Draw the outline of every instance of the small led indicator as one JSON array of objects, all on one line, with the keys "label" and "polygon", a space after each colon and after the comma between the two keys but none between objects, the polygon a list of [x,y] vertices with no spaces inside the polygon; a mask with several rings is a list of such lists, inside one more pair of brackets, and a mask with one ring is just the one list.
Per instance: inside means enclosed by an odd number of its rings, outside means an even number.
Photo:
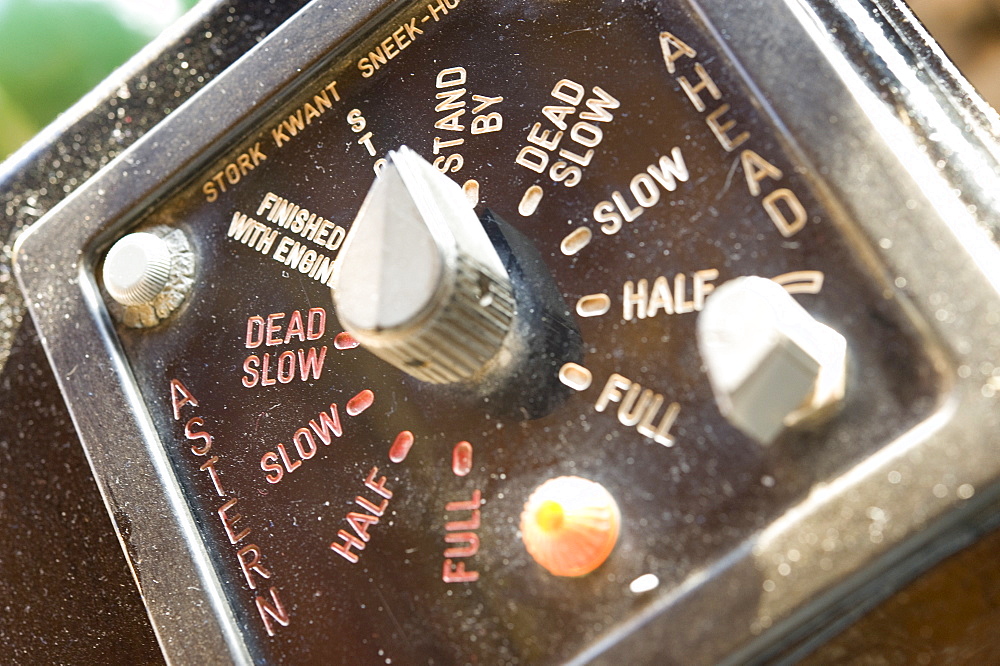
[{"label": "small led indicator", "polygon": [[353,349],[359,346],[359,342],[352,337],[348,332],[340,332],[335,338],[334,343],[335,349],[342,350]]},{"label": "small led indicator", "polygon": [[415,441],[414,434],[410,431],[401,431],[396,437],[389,451],[389,458],[394,463],[400,463],[404,461]]},{"label": "small led indicator", "polygon": [[567,363],[562,366],[559,375],[560,381],[568,387],[577,391],[583,391],[590,387],[593,379],[592,374],[588,369],[575,363]]},{"label": "small led indicator", "polygon": [[582,317],[594,317],[606,314],[611,309],[611,298],[605,294],[601,293],[584,296],[578,300],[576,311]]},{"label": "small led indicator", "polygon": [[473,462],[473,447],[468,441],[461,441],[453,448],[452,463],[452,469],[454,474],[458,476],[463,477],[469,474],[472,468]]},{"label": "small led indicator", "polygon": [[346,410],[349,416],[356,416],[360,414],[370,407],[374,401],[374,393],[367,389],[360,392],[348,401],[346,406]]},{"label": "small led indicator", "polygon": [[469,202],[472,206],[476,206],[479,204],[480,194],[480,186],[477,180],[471,179],[464,183],[463,190]]},{"label": "small led indicator", "polygon": [[560,248],[563,254],[567,256],[571,256],[577,254],[591,242],[593,235],[590,229],[586,227],[579,227],[564,238],[561,243]]},{"label": "small led indicator", "polygon": [[518,207],[519,214],[527,218],[535,213],[543,197],[544,193],[543,189],[537,185],[533,185],[526,190]]}]

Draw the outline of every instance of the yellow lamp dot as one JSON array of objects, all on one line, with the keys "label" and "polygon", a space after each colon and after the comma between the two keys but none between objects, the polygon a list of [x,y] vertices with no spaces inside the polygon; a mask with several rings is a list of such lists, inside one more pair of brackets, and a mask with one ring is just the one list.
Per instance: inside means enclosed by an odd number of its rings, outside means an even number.
[{"label": "yellow lamp dot", "polygon": [[543,530],[547,532],[551,532],[558,529],[562,526],[565,513],[561,504],[552,500],[545,500],[540,506],[535,514],[535,520],[538,526]]}]

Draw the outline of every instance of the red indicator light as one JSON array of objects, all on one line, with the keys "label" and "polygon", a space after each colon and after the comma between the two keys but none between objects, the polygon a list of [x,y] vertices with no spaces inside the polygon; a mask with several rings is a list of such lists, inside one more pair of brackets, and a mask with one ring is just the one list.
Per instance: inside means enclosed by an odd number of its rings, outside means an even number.
[{"label": "red indicator light", "polygon": [[404,461],[408,454],[414,442],[414,436],[412,432],[408,431],[401,431],[396,437],[389,451],[389,458],[394,463],[400,463]]},{"label": "red indicator light", "polygon": [[346,410],[349,416],[357,416],[370,407],[374,401],[374,393],[367,389],[360,392],[348,401],[346,406]]},{"label": "red indicator light", "polygon": [[352,337],[348,332],[341,332],[334,338],[334,345],[336,349],[341,350],[353,349],[359,346],[359,342]]},{"label": "red indicator light", "polygon": [[461,441],[453,448],[452,463],[452,469],[455,475],[462,477],[466,476],[471,471],[473,462],[473,447],[468,441]]}]

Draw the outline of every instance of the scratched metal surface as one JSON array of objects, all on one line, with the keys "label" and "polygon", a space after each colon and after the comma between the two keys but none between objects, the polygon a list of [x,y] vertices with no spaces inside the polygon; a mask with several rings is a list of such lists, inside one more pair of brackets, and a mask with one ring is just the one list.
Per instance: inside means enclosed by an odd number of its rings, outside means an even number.
[{"label": "scratched metal surface", "polygon": [[[995,630],[1000,622],[1000,577],[997,564],[1000,559],[1000,531],[993,531],[976,544],[950,557],[886,600],[820,647],[802,662],[811,666],[848,663],[876,666],[886,664],[975,664],[1000,663],[1000,634]],[[996,0],[907,0],[910,7],[966,77],[994,107],[1000,106],[1000,3]]]}]

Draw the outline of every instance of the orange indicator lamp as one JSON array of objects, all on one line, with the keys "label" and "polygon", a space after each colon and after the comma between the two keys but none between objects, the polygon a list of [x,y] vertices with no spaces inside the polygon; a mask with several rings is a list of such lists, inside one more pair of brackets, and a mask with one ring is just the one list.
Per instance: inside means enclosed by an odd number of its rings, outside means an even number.
[{"label": "orange indicator lamp", "polygon": [[595,570],[607,559],[616,544],[620,526],[620,512],[614,498],[601,484],[575,476],[565,476],[548,480],[535,490],[526,503],[520,519],[520,528],[526,549],[536,562],[554,575],[570,577],[583,576]]}]

